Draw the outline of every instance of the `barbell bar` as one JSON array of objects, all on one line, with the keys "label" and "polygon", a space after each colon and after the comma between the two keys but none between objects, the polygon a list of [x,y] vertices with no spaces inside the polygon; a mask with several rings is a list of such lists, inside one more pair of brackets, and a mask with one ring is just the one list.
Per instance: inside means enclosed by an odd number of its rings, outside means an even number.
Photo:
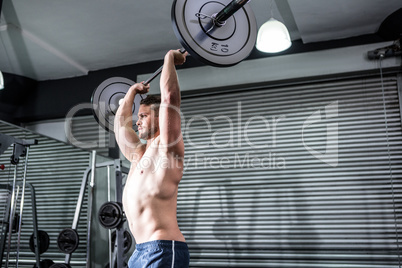
[{"label": "barbell bar", "polygon": [[172,8],[172,19],[173,29],[177,38],[190,55],[200,61],[213,66],[220,67],[227,67],[232,66],[240,62],[248,56],[254,48],[257,36],[257,26],[254,14],[250,6],[245,4],[249,1],[239,0],[174,0]]},{"label": "barbell bar", "polygon": [[[146,85],[150,83],[152,81],[162,72],[163,66],[163,65],[157,69],[147,80],[142,83],[145,85]],[[186,52],[187,51],[183,48],[182,48],[179,50],[182,54]]]},{"label": "barbell bar", "polygon": [[[214,14],[210,16],[211,22],[213,27],[220,27],[224,26],[227,19],[228,19],[235,14],[234,13],[244,6],[244,5],[250,1],[251,0],[233,0],[227,5],[218,13],[215,16]],[[152,74],[150,78],[149,78],[143,83],[144,85],[148,84],[156,78],[162,71],[163,65],[161,67]],[[180,51],[182,54],[186,52],[186,49],[182,48],[181,47]],[[194,14],[198,17],[200,17],[196,15],[200,13],[198,13]]]},{"label": "barbell bar", "polygon": [[[227,67],[232,66],[240,62],[248,56],[254,47],[257,35],[257,26],[254,14],[251,9],[247,4],[248,0],[174,0],[171,12],[171,16],[174,32],[183,47],[180,51],[182,53],[188,52],[191,56],[204,63],[218,67]],[[122,99],[124,98],[129,89],[135,82],[125,78],[119,77],[114,77],[106,80],[99,85],[93,93],[92,100],[94,116],[100,126],[106,130],[113,132],[114,126],[114,117]],[[139,106],[143,95],[137,94],[134,100],[132,112],[134,116],[138,113]],[[142,84],[148,84],[152,81],[162,72],[163,65],[158,69]],[[136,125],[132,124],[135,131],[136,131]]]},{"label": "barbell bar", "polygon": [[215,22],[217,26],[219,26],[229,18],[236,12],[251,0],[233,0],[218,13],[215,18]]},{"label": "barbell bar", "polygon": [[[213,27],[220,27],[224,26],[227,19],[228,19],[235,14],[234,13],[244,6],[244,5],[250,1],[251,0],[233,0],[227,5],[218,13],[215,16],[214,14],[210,16],[211,22]],[[163,66],[163,64],[159,69],[152,74],[151,77],[146,80],[143,84],[148,84],[153,80],[161,73]],[[180,51],[182,54],[186,52],[186,49],[182,48],[181,47]],[[194,14],[198,17],[200,17],[196,15],[200,13],[198,13]]]}]

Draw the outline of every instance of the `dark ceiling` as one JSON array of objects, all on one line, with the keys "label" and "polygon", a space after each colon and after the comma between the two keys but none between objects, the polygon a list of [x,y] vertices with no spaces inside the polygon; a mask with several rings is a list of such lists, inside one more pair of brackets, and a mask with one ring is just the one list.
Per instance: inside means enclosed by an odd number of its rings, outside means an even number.
[{"label": "dark ceiling", "polygon": [[[11,121],[17,123],[35,120],[63,117],[70,107],[80,102],[86,102],[90,99],[92,92],[101,82],[109,77],[120,76],[135,80],[138,74],[152,73],[159,67],[167,50],[182,47],[173,30],[171,20],[172,1],[139,0],[135,1],[119,0],[75,0],[63,1],[37,0],[33,1],[19,0],[3,0],[0,21],[0,71],[4,72],[6,88],[0,92],[0,119]],[[274,0],[272,7],[272,13],[275,18],[283,22],[289,30],[293,45],[288,50],[278,54],[265,54],[254,49],[246,60],[264,57],[275,57],[279,55],[372,43],[397,40],[402,32],[402,0],[340,0],[334,1],[312,0]],[[258,27],[268,20],[271,13],[269,0],[251,0],[248,4],[254,12]],[[190,58],[183,68],[189,68],[204,64]],[[220,0],[229,4],[229,0]]]}]

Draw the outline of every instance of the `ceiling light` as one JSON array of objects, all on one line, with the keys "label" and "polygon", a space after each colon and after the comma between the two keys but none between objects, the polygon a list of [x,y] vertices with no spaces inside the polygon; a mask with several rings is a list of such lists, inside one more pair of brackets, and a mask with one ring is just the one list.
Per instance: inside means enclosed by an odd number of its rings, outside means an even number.
[{"label": "ceiling light", "polygon": [[271,1],[271,18],[261,26],[258,32],[256,44],[256,47],[259,51],[267,53],[275,53],[283,51],[287,49],[291,46],[291,41],[289,33],[285,25],[277,20],[273,18],[273,14],[272,9],[273,1]]},{"label": "ceiling light", "polygon": [[3,89],[4,89],[4,80],[2,72],[0,70],[0,90]]}]

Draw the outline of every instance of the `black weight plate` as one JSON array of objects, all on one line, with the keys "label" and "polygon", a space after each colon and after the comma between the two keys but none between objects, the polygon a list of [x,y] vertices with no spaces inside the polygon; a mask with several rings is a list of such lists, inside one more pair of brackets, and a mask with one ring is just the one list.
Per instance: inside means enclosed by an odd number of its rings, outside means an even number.
[{"label": "black weight plate", "polygon": [[72,267],[68,264],[62,263],[58,263],[57,264],[53,264],[53,265],[49,267],[51,268],[70,268]]},{"label": "black weight plate", "polygon": [[[120,77],[114,77],[106,80],[101,83],[96,89],[93,93],[91,100],[93,107],[94,116],[99,125],[105,129],[105,130],[113,132],[114,130],[114,121],[115,115],[119,105],[119,101],[124,98],[129,89],[135,82],[129,79],[124,78]],[[134,100],[133,111],[133,119],[135,120],[138,114],[139,104],[142,98],[145,98],[145,95],[137,94]],[[133,127],[136,132],[137,131],[137,127],[134,122]]]},{"label": "black weight plate", "polygon": [[[130,249],[132,245],[132,237],[130,233],[126,230],[125,230],[123,234],[123,240],[124,254],[126,254]],[[113,231],[112,235],[111,236],[111,247],[112,252],[114,251],[114,247],[116,239],[116,231]]]},{"label": "black weight plate", "polygon": [[[47,268],[51,267],[54,263],[52,260],[48,259],[43,259],[45,260],[40,261],[40,267],[43,268]],[[38,267],[36,264],[32,267],[34,268],[38,268]]]},{"label": "black weight plate", "polygon": [[[38,241],[39,253],[41,254],[47,251],[49,247],[50,241],[49,234],[48,236],[47,232],[40,230],[38,230]],[[35,252],[34,239],[34,235],[33,233],[30,237],[29,244],[30,249],[34,254]]]},{"label": "black weight plate", "polygon": [[65,228],[67,229],[62,230],[59,235],[57,241],[58,248],[64,253],[66,254],[70,254],[74,252],[77,248],[79,244],[79,236],[76,230],[69,228]]},{"label": "black weight plate", "polygon": [[123,213],[122,206],[120,203],[116,202],[105,202],[100,208],[98,214],[98,219],[100,223],[104,228],[111,229],[118,227],[123,221]]},{"label": "black weight plate", "polygon": [[[189,0],[174,0],[172,8],[172,22],[174,31],[182,46],[194,57],[207,64],[219,67],[225,67],[232,66],[240,62],[248,56],[254,48],[257,36],[257,26],[254,14],[250,6],[246,4],[233,14],[226,22],[224,26],[210,28],[214,25],[209,17],[218,13],[232,1],[230,0],[215,0],[211,1]],[[200,16],[195,15],[200,13]]]}]

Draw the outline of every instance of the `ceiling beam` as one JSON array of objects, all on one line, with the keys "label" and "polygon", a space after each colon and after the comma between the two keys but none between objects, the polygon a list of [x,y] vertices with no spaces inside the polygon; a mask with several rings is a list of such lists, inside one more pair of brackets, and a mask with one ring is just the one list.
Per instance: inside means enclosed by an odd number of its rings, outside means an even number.
[{"label": "ceiling beam", "polygon": [[11,28],[16,30],[20,32],[22,36],[26,37],[27,38],[48,52],[52,54],[65,62],[79,70],[84,74],[88,74],[89,70],[85,67],[69,57],[62,52],[41,39],[32,33],[17,26],[11,23],[6,24],[0,27],[0,31],[5,31],[11,29]]},{"label": "ceiling beam", "polygon": [[275,3],[279,12],[281,15],[284,21],[284,23],[288,30],[291,36],[291,40],[296,40],[301,39],[301,38],[293,13],[289,4],[288,0],[275,0]]}]

